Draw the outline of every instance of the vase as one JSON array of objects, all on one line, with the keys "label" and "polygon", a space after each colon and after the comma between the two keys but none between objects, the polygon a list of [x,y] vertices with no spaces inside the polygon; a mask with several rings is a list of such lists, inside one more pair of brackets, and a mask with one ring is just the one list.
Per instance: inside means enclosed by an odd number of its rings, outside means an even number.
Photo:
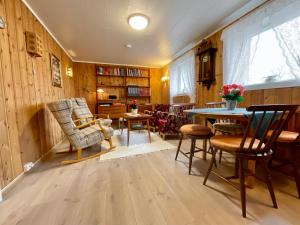
[{"label": "vase", "polygon": [[235,100],[226,100],[226,108],[229,110],[234,110],[235,109],[237,105],[237,101]]},{"label": "vase", "polygon": [[137,114],[138,113],[138,109],[131,109],[131,113],[133,114]]}]

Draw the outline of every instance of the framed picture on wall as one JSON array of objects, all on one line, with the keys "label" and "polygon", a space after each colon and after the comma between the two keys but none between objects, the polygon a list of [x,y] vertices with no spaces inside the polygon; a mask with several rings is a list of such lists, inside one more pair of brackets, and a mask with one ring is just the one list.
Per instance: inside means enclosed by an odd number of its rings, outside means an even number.
[{"label": "framed picture on wall", "polygon": [[54,55],[50,53],[50,61],[51,69],[52,81],[52,85],[56,87],[60,87],[61,89],[62,85],[61,68],[61,64],[59,59]]}]

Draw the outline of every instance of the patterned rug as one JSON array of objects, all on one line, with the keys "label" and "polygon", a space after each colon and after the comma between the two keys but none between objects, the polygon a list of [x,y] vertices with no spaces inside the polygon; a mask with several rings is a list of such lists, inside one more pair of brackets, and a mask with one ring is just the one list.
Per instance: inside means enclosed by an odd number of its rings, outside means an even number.
[{"label": "patterned rug", "polygon": [[[119,130],[115,131],[113,138],[113,145],[117,147],[112,151],[103,155],[98,159],[101,161],[111,159],[121,158],[150,153],[159,151],[173,149],[177,147],[168,142],[163,140],[160,136],[151,132],[151,143],[149,143],[148,134],[146,131],[131,131],[130,135],[130,139],[129,146],[127,146],[127,131],[125,128],[122,135]],[[102,147],[106,150],[109,146],[108,144],[103,142]]]}]

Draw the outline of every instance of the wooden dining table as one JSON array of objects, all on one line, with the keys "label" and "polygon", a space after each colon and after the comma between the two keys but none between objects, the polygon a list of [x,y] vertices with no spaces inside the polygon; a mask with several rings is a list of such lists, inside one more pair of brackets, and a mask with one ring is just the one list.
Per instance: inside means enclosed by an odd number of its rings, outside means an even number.
[{"label": "wooden dining table", "polygon": [[[246,110],[246,108],[237,108],[233,110],[229,110],[226,108],[199,108],[197,109],[185,110],[184,112],[188,114],[189,117],[198,116],[205,118],[205,125],[208,126],[208,122],[210,118],[211,119],[228,120],[228,119],[238,121],[243,124],[247,124],[249,119],[248,120],[248,116],[252,113]],[[247,176],[247,186],[252,189],[255,185],[255,177],[251,176]],[[249,160],[248,163],[248,169],[252,171],[251,172],[255,173],[255,161]],[[206,160],[206,151],[203,151],[203,159]],[[204,148],[207,148],[207,144],[205,142],[204,144]]]}]

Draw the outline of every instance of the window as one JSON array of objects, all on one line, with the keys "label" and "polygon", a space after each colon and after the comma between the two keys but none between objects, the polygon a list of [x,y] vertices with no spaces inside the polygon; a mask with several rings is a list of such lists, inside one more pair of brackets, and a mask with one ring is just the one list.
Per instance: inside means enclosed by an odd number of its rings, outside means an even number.
[{"label": "window", "polygon": [[300,1],[292,0],[275,0],[270,3],[254,12],[254,13],[246,17],[232,26],[224,30],[222,37],[224,44],[224,84],[237,83],[244,84],[247,90],[270,88],[296,86],[300,86]]},{"label": "window", "polygon": [[195,77],[195,58],[194,53],[195,52],[191,51],[186,54],[175,61],[170,65],[170,91],[171,103],[173,103],[173,97],[177,96],[188,95],[190,98],[191,102],[195,102],[195,82],[196,84]]}]

